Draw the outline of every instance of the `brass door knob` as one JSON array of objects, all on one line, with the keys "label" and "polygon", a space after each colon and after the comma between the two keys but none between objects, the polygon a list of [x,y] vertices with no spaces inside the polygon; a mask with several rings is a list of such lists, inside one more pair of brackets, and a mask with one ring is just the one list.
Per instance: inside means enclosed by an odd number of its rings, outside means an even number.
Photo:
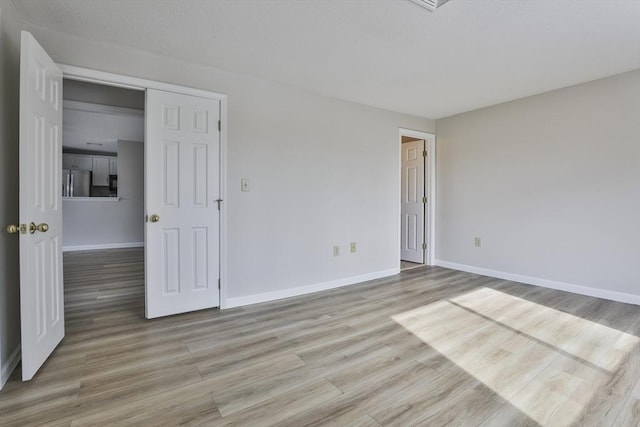
[{"label": "brass door knob", "polygon": [[29,230],[30,234],[34,234],[36,231],[43,232],[47,232],[49,228],[48,224],[44,223],[38,224],[37,225],[33,222],[31,222],[29,226]]},{"label": "brass door knob", "polygon": [[20,229],[19,225],[15,224],[8,225],[6,229],[9,234],[17,234],[20,230]]},{"label": "brass door knob", "polygon": [[155,214],[153,214],[150,216],[150,220],[152,223],[156,223],[159,222],[160,218],[159,215]]}]

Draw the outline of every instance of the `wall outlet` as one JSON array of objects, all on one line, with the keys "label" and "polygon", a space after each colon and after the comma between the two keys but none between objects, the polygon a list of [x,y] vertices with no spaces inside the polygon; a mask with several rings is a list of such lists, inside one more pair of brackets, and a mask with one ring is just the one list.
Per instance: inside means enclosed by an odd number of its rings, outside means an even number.
[{"label": "wall outlet", "polygon": [[335,245],[333,248],[333,256],[339,256],[340,254],[340,247],[339,245]]},{"label": "wall outlet", "polygon": [[244,192],[249,192],[249,179],[247,178],[242,178],[241,181],[241,191]]},{"label": "wall outlet", "polygon": [[356,244],[356,242],[351,242],[350,245],[350,251],[351,253],[355,253],[357,249]]},{"label": "wall outlet", "polygon": [[475,237],[475,247],[481,247],[481,238],[479,237]]}]

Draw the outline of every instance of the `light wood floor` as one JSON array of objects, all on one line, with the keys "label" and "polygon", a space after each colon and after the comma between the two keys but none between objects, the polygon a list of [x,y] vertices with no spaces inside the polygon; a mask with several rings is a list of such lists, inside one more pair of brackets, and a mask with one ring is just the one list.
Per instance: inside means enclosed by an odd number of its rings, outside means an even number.
[{"label": "light wood floor", "polygon": [[424,264],[421,264],[413,262],[402,260],[401,261],[401,270],[403,271],[409,269],[420,267],[424,266]]},{"label": "light wood floor", "polygon": [[53,425],[170,425],[187,424],[257,426],[373,426],[384,425],[413,426],[467,425],[498,426],[545,425],[637,426],[640,422],[640,307],[564,293],[435,267],[416,268],[392,277],[321,293],[225,311],[209,310],[150,321],[143,319],[143,257],[140,249],[65,254],[65,270],[67,337],[31,382],[21,383],[18,369],[0,394],[0,426]]}]

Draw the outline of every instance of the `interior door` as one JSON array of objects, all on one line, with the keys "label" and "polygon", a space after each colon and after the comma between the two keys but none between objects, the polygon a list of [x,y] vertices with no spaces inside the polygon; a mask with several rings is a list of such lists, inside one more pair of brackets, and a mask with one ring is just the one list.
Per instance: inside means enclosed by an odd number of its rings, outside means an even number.
[{"label": "interior door", "polygon": [[219,306],[219,217],[218,200],[220,196],[220,134],[218,124],[220,116],[220,101],[154,90],[147,90],[146,105],[145,182],[145,202],[147,215],[145,252],[146,260],[146,318],[152,318]]},{"label": "interior door", "polygon": [[30,380],[64,336],[64,307],[62,253],[62,181],[62,73],[29,32],[21,32],[20,117],[20,141],[19,204],[21,228],[20,233],[20,278],[22,369],[23,380]]},{"label": "interior door", "polygon": [[425,240],[425,205],[424,201],[425,191],[425,159],[423,155],[425,148],[425,140],[402,143],[401,182],[401,260],[419,263],[424,263],[424,253],[423,244]]}]

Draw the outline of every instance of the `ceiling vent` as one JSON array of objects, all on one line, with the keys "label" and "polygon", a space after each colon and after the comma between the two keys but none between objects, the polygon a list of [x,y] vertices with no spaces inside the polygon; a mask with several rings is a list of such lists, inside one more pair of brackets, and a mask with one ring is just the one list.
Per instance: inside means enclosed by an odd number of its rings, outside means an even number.
[{"label": "ceiling vent", "polygon": [[450,0],[410,0],[410,1],[423,7],[430,11],[435,11],[435,9],[443,5],[444,4]]}]

